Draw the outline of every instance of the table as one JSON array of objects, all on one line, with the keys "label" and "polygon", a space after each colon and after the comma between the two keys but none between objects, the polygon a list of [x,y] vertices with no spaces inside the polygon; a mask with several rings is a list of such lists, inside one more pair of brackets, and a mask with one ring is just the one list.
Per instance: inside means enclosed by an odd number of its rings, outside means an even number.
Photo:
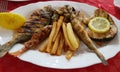
[{"label": "table", "polygon": [[[59,69],[55,69],[43,67],[32,64],[28,62],[25,62],[19,59],[8,54],[7,54],[2,58],[0,60],[0,72],[120,72],[120,51],[116,56],[108,60],[109,65],[108,66],[104,66],[104,65],[100,63],[101,64],[96,64],[85,68],[71,69],[65,69],[67,70]],[[120,14],[117,13],[120,13],[120,9],[117,7],[113,7],[113,0],[104,0],[106,1],[102,0],[73,0],[79,2],[84,2],[88,4],[96,6],[100,8],[104,9],[109,12],[113,15],[117,17],[119,20],[120,18]],[[8,9],[9,11],[14,9],[22,5],[26,5],[27,4],[36,2],[41,1],[47,1],[45,0],[30,0],[32,1],[20,2],[9,2]]]}]

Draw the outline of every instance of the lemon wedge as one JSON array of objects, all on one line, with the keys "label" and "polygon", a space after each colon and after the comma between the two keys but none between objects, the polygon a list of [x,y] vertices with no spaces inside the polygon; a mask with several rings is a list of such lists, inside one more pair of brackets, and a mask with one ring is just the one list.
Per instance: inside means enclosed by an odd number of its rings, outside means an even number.
[{"label": "lemon wedge", "polygon": [[97,33],[104,33],[108,31],[109,31],[110,27],[110,23],[106,18],[102,17],[95,17],[89,21],[88,27],[93,31]]},{"label": "lemon wedge", "polygon": [[19,28],[25,23],[26,19],[22,16],[18,14],[6,12],[2,13],[0,13],[0,26],[7,29],[14,30]]}]

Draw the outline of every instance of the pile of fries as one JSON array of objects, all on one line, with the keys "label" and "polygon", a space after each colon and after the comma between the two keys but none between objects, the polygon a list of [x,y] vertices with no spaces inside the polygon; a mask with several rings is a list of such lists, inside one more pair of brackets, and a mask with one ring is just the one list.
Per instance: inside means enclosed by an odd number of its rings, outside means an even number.
[{"label": "pile of fries", "polygon": [[66,23],[62,20],[64,20],[64,16],[60,16],[58,20],[59,21],[54,21],[53,23],[52,30],[49,36],[50,37],[45,40],[47,41],[43,41],[45,42],[40,46],[39,50],[40,52],[44,52],[49,53],[49,54],[58,56],[62,55],[63,50],[66,54],[65,55],[65,56],[67,60],[70,60],[71,58],[80,46],[80,41],[76,34],[74,32],[72,26],[70,22],[68,23]]}]

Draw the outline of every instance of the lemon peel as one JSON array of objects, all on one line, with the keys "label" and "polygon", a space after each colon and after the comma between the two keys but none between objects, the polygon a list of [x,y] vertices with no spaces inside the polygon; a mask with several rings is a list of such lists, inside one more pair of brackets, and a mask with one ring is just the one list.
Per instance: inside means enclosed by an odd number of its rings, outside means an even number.
[{"label": "lemon peel", "polygon": [[6,12],[2,13],[0,13],[0,26],[7,29],[14,30],[20,28],[22,25],[23,27],[24,22],[25,24],[26,19],[22,16],[18,14],[14,13]]},{"label": "lemon peel", "polygon": [[88,27],[93,31],[97,33],[104,33],[108,31],[109,31],[110,27],[110,23],[106,18],[102,17],[95,17],[89,21]]}]

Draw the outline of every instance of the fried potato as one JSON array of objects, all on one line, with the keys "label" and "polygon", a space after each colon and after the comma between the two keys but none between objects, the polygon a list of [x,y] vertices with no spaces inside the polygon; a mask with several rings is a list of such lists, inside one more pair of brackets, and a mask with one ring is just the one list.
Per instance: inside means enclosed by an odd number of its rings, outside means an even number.
[{"label": "fried potato", "polygon": [[52,48],[50,54],[54,54],[52,55],[56,54],[56,50],[57,51],[60,39],[60,34],[62,33],[59,32],[56,38]]},{"label": "fried potato", "polygon": [[48,42],[47,49],[46,47],[46,52],[50,52],[53,45],[52,41],[56,31],[56,28],[57,22],[53,22],[52,30],[49,37]]},{"label": "fried potato", "polygon": [[63,22],[64,17],[62,16],[61,15],[57,23],[57,27],[56,32],[54,36],[53,41],[54,42],[59,32]]},{"label": "fried potato", "polygon": [[48,42],[48,38],[40,45],[39,50],[41,52],[45,52],[45,51],[47,47]]},{"label": "fried potato", "polygon": [[75,51],[68,50],[65,57],[66,57],[67,60],[70,60],[72,56],[73,56]]},{"label": "fried potato", "polygon": [[77,39],[74,33],[72,28],[71,23],[67,23],[67,30],[68,38],[72,46],[73,47],[69,49],[73,50],[76,50],[79,46]]},{"label": "fried potato", "polygon": [[63,36],[62,35],[61,33],[60,40],[57,51],[56,55],[58,55],[58,56],[62,54],[63,47],[65,42],[63,41],[65,41]]},{"label": "fried potato", "polygon": [[74,50],[68,38],[67,29],[65,25],[67,23],[63,23],[62,26],[64,36],[66,44],[68,45],[70,49]]},{"label": "fried potato", "polygon": [[[68,60],[72,58],[70,57],[72,57],[79,46],[80,45],[80,41],[76,34],[74,33],[72,28],[71,23],[65,24],[67,23],[63,22],[64,17],[62,16],[61,15],[58,21],[59,22],[53,22],[53,24],[51,32],[48,39],[47,38],[47,42],[43,43],[43,44],[39,50],[39,51],[43,52],[47,52],[52,55],[55,55],[60,56],[60,54],[61,56],[63,49],[65,53],[66,51],[66,56],[65,56]],[[61,32],[61,28],[62,26],[62,30]]]}]

